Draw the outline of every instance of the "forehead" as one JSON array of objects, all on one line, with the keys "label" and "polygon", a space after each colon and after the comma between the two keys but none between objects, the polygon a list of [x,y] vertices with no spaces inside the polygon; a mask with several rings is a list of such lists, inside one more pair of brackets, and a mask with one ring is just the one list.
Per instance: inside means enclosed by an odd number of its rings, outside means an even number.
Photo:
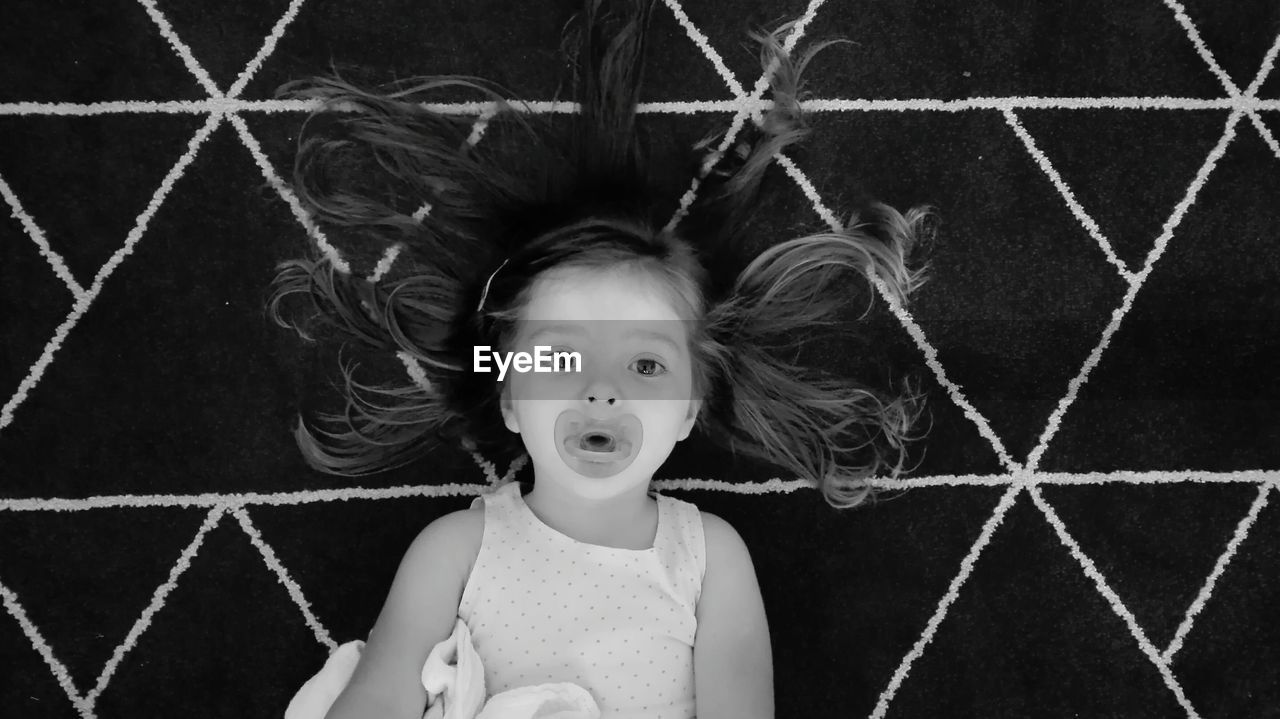
[{"label": "forehead", "polygon": [[605,344],[623,343],[635,340],[657,340],[680,354],[690,338],[686,322],[672,305],[660,285],[650,279],[617,273],[588,273],[574,272],[539,279],[531,289],[530,300],[523,309],[520,336],[530,339],[544,339],[555,335],[592,338]]},{"label": "forehead", "polygon": [[574,322],[658,322],[671,325],[672,330],[683,324],[681,315],[659,283],[645,276],[618,272],[591,272],[576,270],[549,274],[536,280],[530,290],[529,300],[522,311],[522,319],[542,323],[551,321]]}]

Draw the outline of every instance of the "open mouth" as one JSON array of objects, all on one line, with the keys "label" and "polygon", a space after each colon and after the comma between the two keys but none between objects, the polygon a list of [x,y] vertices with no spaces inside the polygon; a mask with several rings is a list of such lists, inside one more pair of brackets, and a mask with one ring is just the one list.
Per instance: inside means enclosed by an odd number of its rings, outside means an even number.
[{"label": "open mouth", "polygon": [[581,433],[568,435],[563,442],[565,448],[571,455],[590,462],[611,462],[630,456],[633,444],[618,432],[608,429],[590,429]]},{"label": "open mouth", "polygon": [[582,449],[590,451],[605,452],[609,452],[613,451],[616,445],[615,438],[610,434],[606,432],[596,431],[585,433],[581,436],[580,445]]}]

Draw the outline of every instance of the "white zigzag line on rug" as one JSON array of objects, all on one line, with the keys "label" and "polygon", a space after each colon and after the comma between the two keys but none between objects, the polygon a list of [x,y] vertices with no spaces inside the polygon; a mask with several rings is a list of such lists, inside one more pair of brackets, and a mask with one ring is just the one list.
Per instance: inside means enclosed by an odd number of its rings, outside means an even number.
[{"label": "white zigzag line on rug", "polygon": [[[1013,470],[1020,466],[1006,452],[1002,443],[981,414],[968,402],[960,388],[948,379],[943,368],[936,358],[936,352],[907,310],[894,300],[881,279],[872,273],[873,282],[891,310],[924,354],[928,365],[952,399],[977,426],[981,435],[988,439],[1003,464]],[[736,137],[746,118],[746,108],[754,105],[768,86],[770,77],[776,69],[776,63],[771,62],[755,83],[751,98],[743,98],[736,82],[729,84],[731,89],[743,105],[716,149],[702,166],[702,175],[706,173],[716,158],[723,153]],[[810,200],[819,216],[835,231],[843,229],[840,223],[821,201],[812,184],[800,169],[788,158],[779,153],[775,157]],[[790,53],[823,2],[818,0],[809,4],[804,15],[797,23],[784,41],[783,49]],[[717,67],[725,66],[719,55],[691,24],[681,10],[676,13],[704,54]],[[672,229],[688,211],[700,184],[701,177],[695,177],[680,202],[679,208],[666,228]],[[667,0],[674,10],[679,10],[675,0]]]},{"label": "white zigzag line on rug", "polygon": [[[225,116],[221,114],[212,114],[189,142],[187,151],[169,171],[127,238],[124,246],[103,265],[89,291],[81,296],[69,317],[60,327],[27,377],[0,414],[0,429],[11,422],[13,410],[23,399],[42,374],[62,340],[99,293],[105,280],[131,251],[176,180],[185,172],[198,150]],[[64,665],[58,662],[13,595],[11,600],[6,587],[6,607],[19,621],[27,635],[52,669],[59,684],[85,719],[95,719],[93,704],[109,681],[120,661],[149,624],[151,617],[164,603],[164,599],[176,584],[176,579],[186,568],[205,535],[225,510],[221,505],[211,510],[199,533],[174,566],[169,581],[158,589],[153,600],[107,663],[94,689],[82,698],[78,697]],[[151,0],[140,0],[149,15],[198,81],[215,99],[224,97]],[[263,47],[240,75],[231,94],[236,96],[270,53],[301,5],[301,0],[293,1],[264,43]],[[243,124],[239,117],[231,116],[233,124]],[[244,127],[242,138],[248,132]]]},{"label": "white zigzag line on rug", "polygon": [[[728,84],[739,105],[729,127],[714,151],[708,154],[700,169],[700,174],[692,178],[690,186],[681,198],[678,208],[663,230],[672,231],[684,217],[695,198],[702,179],[737,137],[749,113],[755,118],[759,117],[759,109],[753,109],[760,100],[778,66],[777,61],[771,61],[758,78],[749,98],[734,77]],[[722,58],[708,43],[702,33],[694,28],[674,0],[669,0],[668,4],[709,61],[718,68],[725,67]],[[782,47],[784,51],[790,53],[803,34],[824,0],[813,0],[807,7],[805,13],[784,40]]]},{"label": "white zigzag line on rug", "polygon": [[[1091,110],[1196,111],[1217,110],[1280,111],[1280,99],[1238,98],[1201,98],[1158,96],[1060,97],[1029,96],[1003,96],[947,100],[928,98],[891,99],[843,98],[810,98],[798,103],[805,113],[842,112],[949,112],[1028,110]],[[220,99],[158,101],[130,100],[125,101],[69,102],[0,102],[0,116],[91,116],[121,114],[188,114],[301,113],[321,109],[321,101],[293,100],[245,100]],[[639,102],[636,109],[639,114],[669,114],[684,115],[764,112],[774,106],[774,100],[731,99]],[[506,103],[516,111],[540,114],[568,114],[580,112],[580,106],[575,102],[507,99]],[[497,111],[498,102],[423,102],[422,107],[442,114],[471,116]]]},{"label": "white zigzag line on rug", "polygon": [[[391,487],[344,487],[273,492],[132,495],[103,495],[81,498],[0,498],[0,512],[76,512],[106,509],[207,508],[222,506],[233,508],[255,506],[295,506],[323,502],[373,501],[424,498],[476,496],[513,478],[528,462],[528,454],[519,455],[500,479],[493,463],[473,451],[471,455],[484,476],[485,482],[402,485]],[[1026,472],[1018,476],[1007,473],[988,475],[947,475],[901,479],[873,479],[871,484],[886,490],[959,489],[989,489],[1014,485],[1071,487],[1115,485],[1139,486],[1182,485],[1188,484],[1219,485],[1239,484],[1280,485],[1280,470],[1245,470],[1230,472],[1201,472],[1185,470],[1142,472],[1127,471],[1080,473]],[[670,478],[653,480],[654,488],[660,491],[708,492],[761,497],[816,490],[815,483],[804,479],[775,478],[760,481],[740,482],[702,478]]]},{"label": "white zigzag line on rug", "polygon": [[1236,111],[1243,110],[1276,157],[1280,160],[1280,145],[1263,122],[1255,109],[1248,106],[1248,102],[1254,99],[1270,71],[1275,60],[1277,49],[1280,49],[1280,34],[1264,57],[1263,64],[1252,82],[1243,95],[1227,73],[1223,69],[1202,39],[1195,25],[1188,16],[1178,0],[1164,0],[1165,5],[1173,11],[1176,20],[1184,30],[1198,54],[1233,100],[1242,101],[1246,105]]},{"label": "white zigzag line on rug", "polygon": [[1151,272],[1155,264],[1166,248],[1178,226],[1233,138],[1240,115],[1237,111],[1229,119],[1223,134],[1202,165],[1185,194],[1166,223],[1148,256],[1144,267],[1130,284],[1120,305],[1113,313],[1111,320],[1104,329],[1098,344],[1086,359],[1078,375],[1069,382],[1068,391],[1051,414],[1046,429],[1037,445],[1028,456],[1028,469],[1035,470],[1052,437],[1056,434],[1060,422],[1103,353]]},{"label": "white zigzag line on rug", "polygon": [[337,249],[327,239],[324,233],[307,212],[294,192],[276,172],[257,141],[242,118],[236,115],[228,115],[242,143],[250,153],[269,184],[281,195],[297,220],[338,272],[349,274],[351,269],[349,264]]},{"label": "white zigzag line on rug", "polygon": [[[1168,667],[1169,660],[1181,644],[1181,638],[1190,630],[1194,617],[1209,596],[1219,575],[1234,554],[1234,549],[1245,537],[1264,501],[1271,485],[1264,485],[1245,519],[1240,522],[1235,535],[1215,565],[1215,569],[1185,615],[1177,636],[1165,653],[1158,654],[1120,599],[1106,584],[1105,579],[1066,531],[1065,527],[1054,513],[1051,519],[1063,542],[1070,541],[1072,551],[1098,585],[1114,608],[1124,619],[1145,653],[1151,658],[1180,703],[1190,716],[1196,716],[1196,712]],[[1060,418],[1089,372],[1156,262],[1163,253],[1174,231],[1233,137],[1236,123],[1244,110],[1236,109],[1232,114],[1218,144],[1210,154],[1149,254],[1143,270],[1134,277],[1123,304],[1104,333],[1102,341],[1086,363],[1077,381],[1073,380],[1068,396],[1051,417],[1049,430],[1032,453],[1028,467],[1034,470]],[[1249,88],[1250,97],[1260,88],[1271,70],[1280,44],[1280,36],[1276,36]],[[1193,25],[1183,13],[1180,19],[1192,40],[1199,45],[1204,59],[1214,67],[1218,64],[1200,41]],[[1032,497],[1048,517],[1052,510],[1036,487],[1030,487]],[[1279,159],[1274,141],[1253,112],[1249,115]],[[1228,84],[1227,90],[1238,96],[1233,86]]]},{"label": "white zigzag line on rug", "polygon": [[1085,554],[1076,540],[1067,530],[1061,519],[1036,486],[1029,486],[1027,490],[1037,508],[1046,516],[1061,542],[1081,566],[1088,577],[1093,580],[1096,589],[1104,598],[1116,614],[1121,617],[1141,650],[1155,666],[1164,680],[1165,684],[1188,713],[1194,715],[1195,711],[1177,679],[1157,648],[1153,645],[1129,609],[1110,586],[1091,558]]},{"label": "white zigzag line on rug", "polygon": [[0,584],[0,596],[8,613],[15,618],[24,635],[31,643],[36,652],[50,669],[56,680],[75,706],[79,707],[81,702],[80,696],[65,667],[54,655],[52,649],[44,639],[38,629],[28,616],[16,593],[1,581]]},{"label": "white zigzag line on rug", "polygon": [[277,577],[281,584],[285,586],[292,601],[302,612],[308,627],[312,629],[318,642],[327,647],[331,653],[340,646],[331,637],[327,630],[314,615],[298,584],[292,579],[287,570],[277,558],[273,549],[264,541],[245,508],[242,506],[229,509],[236,518],[242,529],[257,549],[267,566]]},{"label": "white zigzag line on rug", "polygon": [[[710,46],[708,38],[691,22],[677,0],[663,0],[674,15],[677,21],[710,63],[736,97],[741,98],[746,94],[745,90],[739,83],[735,75],[727,67],[718,53]],[[822,0],[818,0],[817,4],[821,4]]]},{"label": "white zigzag line on rug", "polygon": [[177,35],[167,18],[158,8],[153,0],[138,0],[160,32],[163,38],[167,41],[177,54],[184,65],[210,97],[216,99],[221,99],[225,97],[216,85],[206,70],[194,57],[190,49]]},{"label": "white zigzag line on rug", "polygon": [[[198,150],[225,116],[221,114],[211,114],[205,124],[197,131],[188,145],[188,149],[166,176],[135,224],[125,243],[101,268],[90,290],[77,296],[72,312],[59,328],[15,393],[0,411],[0,430],[12,423],[14,411],[38,381],[67,333],[72,329],[100,291],[103,282],[125,256],[129,254],[176,180],[182,176]],[[166,18],[151,0],[139,0],[162,34],[205,90],[215,99],[228,99],[217,88],[207,73],[176,34]],[[288,23],[292,21],[303,0],[293,0],[264,43],[260,50],[240,74],[229,99],[234,99],[274,48]],[[38,245],[58,276],[75,280],[59,254],[37,240]],[[243,138],[248,132],[241,119],[232,114],[231,118]],[[257,144],[246,141],[246,145],[252,155]],[[261,165],[265,159],[260,150],[255,157]],[[15,196],[8,202],[13,207],[20,207]],[[276,176],[275,183],[278,191],[284,186]],[[39,228],[32,221],[28,231]],[[288,201],[292,193],[287,193],[284,198]],[[304,228],[310,222],[303,221]]]},{"label": "white zigzag line on rug", "polygon": [[[1143,269],[1132,277],[1129,290],[1104,331],[1098,345],[1086,360],[1079,375],[1070,382],[1067,393],[1050,417],[1046,431],[1037,446],[1029,455],[1028,469],[1035,470],[1052,437],[1057,432],[1058,424],[1106,347],[1158,259],[1162,256],[1176,229],[1195,200],[1200,190],[1234,138],[1236,125],[1243,110],[1234,110],[1228,119],[1222,135],[1198,171],[1184,196],[1166,222],[1147,257]],[[1276,36],[1250,86],[1250,92],[1261,86],[1273,68],[1277,53],[1280,49],[1280,35]],[[1217,64],[1205,48],[1206,61]],[[1194,27],[1186,20],[1190,32],[1194,33]]]},{"label": "white zigzag line on rug", "polygon": [[227,510],[222,506],[216,506],[209,511],[192,541],[184,549],[170,572],[169,577],[155,591],[151,600],[104,667],[93,689],[84,697],[81,709],[82,715],[91,716],[96,700],[106,688],[111,678],[126,654],[134,648],[138,639],[149,627],[153,618],[163,607],[170,593],[176,588],[178,580],[189,568],[192,560],[203,544],[205,537],[218,523]]},{"label": "white zigzag line on rug", "polygon": [[1161,656],[1165,662],[1170,662],[1172,658],[1181,648],[1186,635],[1190,632],[1194,619],[1204,607],[1212,593],[1218,579],[1222,574],[1251,529],[1260,513],[1267,503],[1270,491],[1278,486],[1275,482],[1262,484],[1247,514],[1238,524],[1235,531],[1224,552],[1216,561],[1213,569],[1185,614],[1170,643]]},{"label": "white zigzag line on rug", "polygon": [[1100,246],[1109,263],[1113,264],[1127,283],[1132,284],[1134,275],[1115,253],[1112,246],[1097,224],[1076,199],[1072,191],[1058,173],[1050,161],[1039,148],[1014,111],[1006,109],[1003,114],[1007,124],[1013,129],[1027,151],[1050,180],[1066,202],[1070,211]]},{"label": "white zigzag line on rug", "polygon": [[[1068,393],[1053,414],[1039,444],[1030,456],[1027,468],[1033,472],[1049,440],[1056,431],[1058,422],[1108,342],[1172,235],[1173,231],[1234,135],[1234,128],[1243,110],[1232,111],[1222,136],[1193,181],[1182,202],[1178,205],[1149,256],[1145,267],[1133,281],[1121,307],[1117,309],[1100,342],[1077,377],[1072,380]],[[1083,553],[1044,499],[1030,485],[1036,505],[1055,527],[1063,540],[1073,544],[1072,554],[1082,566],[1117,614],[1124,617],[1141,648],[1154,663],[1181,706],[1193,717],[1199,716],[1165,662],[1139,629],[1131,614],[1087,556]],[[917,643],[903,660],[878,702],[872,717],[882,719],[892,699],[914,660],[921,654],[963,583],[971,572],[973,563],[990,537],[990,532],[1002,519],[1021,487],[1011,487],[998,505],[992,518],[962,564],[962,568]],[[1175,8],[1181,22],[1202,51],[1202,55],[1214,68],[1217,64],[1194,31],[1194,27],[1179,8]],[[1272,45],[1250,89],[1261,86],[1274,61],[1276,45]],[[1189,612],[1184,623],[1188,632],[1193,613]]]},{"label": "white zigzag line on rug", "polygon": [[0,191],[11,210],[12,215],[19,220],[27,234],[36,245],[40,254],[49,262],[56,276],[63,281],[71,292],[74,301],[78,302],[82,300],[85,294],[84,288],[78,283],[61,257],[49,244],[44,232],[22,206],[18,198],[6,181],[0,176]]},{"label": "white zigzag line on rug", "polygon": [[[123,246],[113,254],[100,269],[89,289],[76,300],[69,315],[60,325],[13,395],[0,411],[0,430],[12,423],[15,409],[26,399],[28,393],[39,381],[66,337],[101,291],[105,281],[133,249],[174,184],[193,160],[197,150],[221,122],[222,116],[212,114],[189,142],[187,150],[163,179],[144,210],[138,217]],[[57,254],[51,254],[50,259],[56,258]]]},{"label": "white zigzag line on rug", "polygon": [[[174,49],[179,51],[179,54],[183,54],[184,50],[184,46],[180,45],[180,42],[174,42],[178,38],[172,35],[172,28],[170,28],[169,37],[170,42],[176,48]],[[1265,128],[1260,128],[1263,133],[1263,138],[1267,139],[1267,143],[1275,149],[1275,144],[1274,139],[1271,139],[1266,132]],[[1010,493],[1006,493],[1006,498],[1010,498],[1010,496],[1021,489],[1021,484],[1010,487]],[[278,37],[283,31],[283,24],[279,24],[276,27],[276,32],[274,32],[273,41],[274,43],[274,37]],[[1257,119],[1256,113],[1251,113],[1251,119],[1253,119],[1256,126],[1261,124]],[[243,140],[245,134],[247,134],[247,128],[244,128],[242,124],[238,129],[242,129],[241,136]],[[887,704],[886,697],[882,696],[882,704]],[[1272,54],[1268,55],[1268,58],[1274,58],[1274,51]],[[1101,574],[1098,573],[1097,580],[1101,580]],[[148,12],[152,12],[151,6],[148,6]],[[186,52],[187,58],[183,59],[186,60],[189,56],[189,51]],[[704,46],[705,50],[709,50],[709,46]],[[1176,691],[1176,685],[1174,683],[1175,693],[1181,693]],[[997,514],[1002,514],[998,508],[997,510]],[[995,513],[993,515],[992,519],[996,519]],[[290,9],[296,9],[296,5],[295,5]],[[233,118],[233,122],[238,119],[240,118]],[[1234,114],[1238,115],[1240,110],[1239,110]],[[146,3],[146,0],[143,0],[143,3]],[[960,577],[957,577],[957,580],[960,580]],[[164,30],[164,26],[160,28]],[[1148,263],[1148,271],[1149,269],[1149,261]],[[1103,582],[1103,586],[1105,586],[1105,582]],[[197,73],[197,78],[200,77]],[[208,74],[205,74],[206,79]],[[962,575],[966,572],[961,572]],[[669,2],[668,5],[672,5]],[[1116,601],[1120,601],[1117,598]],[[163,15],[160,16],[163,18]],[[193,61],[193,58],[190,59]],[[215,90],[216,93],[216,87]],[[1238,95],[1238,93],[1235,94]],[[1006,506],[1007,509],[1007,503]],[[1171,679],[1171,677],[1168,678]]]}]

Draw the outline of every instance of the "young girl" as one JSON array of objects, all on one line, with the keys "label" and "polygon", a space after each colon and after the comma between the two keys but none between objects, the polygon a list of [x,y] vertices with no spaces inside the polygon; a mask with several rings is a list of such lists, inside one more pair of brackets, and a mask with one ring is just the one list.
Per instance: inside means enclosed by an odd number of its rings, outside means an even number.
[{"label": "young girl", "polygon": [[[774,464],[813,482],[834,508],[852,508],[874,497],[869,479],[884,467],[899,475],[921,399],[908,388],[891,398],[847,379],[819,376],[780,358],[797,331],[835,324],[841,271],[879,278],[900,303],[925,280],[907,261],[930,213],[873,204],[862,223],[776,244],[753,258],[744,257],[761,179],[775,154],[807,135],[799,107],[799,74],[820,44],[795,65],[778,43],[791,24],[757,37],[775,97],[772,109],[746,126],[733,148],[712,147],[695,200],[675,220],[637,132],[635,114],[652,0],[620,0],[614,9],[586,0],[565,40],[580,107],[563,134],[541,116],[517,112],[502,99],[512,94],[475,78],[440,77],[369,93],[335,77],[288,84],[281,94],[325,100],[336,139],[301,142],[295,170],[296,192],[332,236],[368,243],[371,260],[393,244],[400,253],[387,274],[365,280],[323,258],[283,262],[270,308],[280,325],[279,304],[292,293],[306,295],[325,326],[376,351],[410,356],[427,379],[384,388],[348,383],[346,416],[323,418],[343,431],[312,434],[300,421],[296,438],[311,465],[326,472],[354,477],[403,466],[449,441],[502,461],[531,458],[533,482],[509,482],[428,525],[408,549],[356,668],[326,717],[421,717],[429,697],[422,680],[424,661],[460,620],[469,632],[489,693],[565,681],[588,690],[603,717],[773,717],[772,664],[766,617],[750,556],[738,533],[721,518],[649,488],[676,442],[692,436]],[[473,120],[425,110],[422,94],[448,85],[478,89],[499,108],[482,143],[469,142]],[[480,371],[480,358],[541,348],[557,351],[552,372]],[[384,396],[379,404],[362,399],[352,385]],[[507,120],[520,134],[494,133]]]}]

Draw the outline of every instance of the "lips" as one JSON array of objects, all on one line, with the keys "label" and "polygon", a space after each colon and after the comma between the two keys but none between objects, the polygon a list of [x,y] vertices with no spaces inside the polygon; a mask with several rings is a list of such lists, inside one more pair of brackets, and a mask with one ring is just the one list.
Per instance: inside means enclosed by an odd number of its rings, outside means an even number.
[{"label": "lips", "polygon": [[597,477],[611,476],[624,470],[638,454],[643,441],[643,430],[638,418],[629,414],[606,420],[591,418],[576,410],[566,410],[557,418],[555,432],[558,451],[565,463],[586,476]]}]

